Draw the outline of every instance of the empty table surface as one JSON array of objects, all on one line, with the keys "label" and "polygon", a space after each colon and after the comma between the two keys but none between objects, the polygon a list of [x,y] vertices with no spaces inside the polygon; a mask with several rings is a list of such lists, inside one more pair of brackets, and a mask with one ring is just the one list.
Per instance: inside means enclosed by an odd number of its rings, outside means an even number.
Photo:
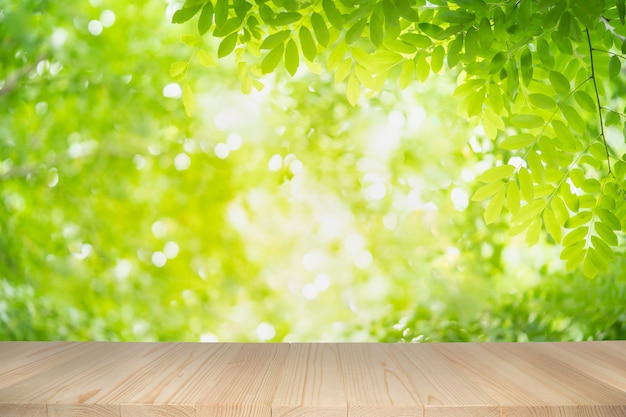
[{"label": "empty table surface", "polygon": [[430,417],[626,417],[626,341],[567,343],[474,343],[426,344],[331,343],[279,344],[207,343],[27,342],[0,342],[0,416],[110,417],[202,417],[206,416],[251,417],[419,416]]}]

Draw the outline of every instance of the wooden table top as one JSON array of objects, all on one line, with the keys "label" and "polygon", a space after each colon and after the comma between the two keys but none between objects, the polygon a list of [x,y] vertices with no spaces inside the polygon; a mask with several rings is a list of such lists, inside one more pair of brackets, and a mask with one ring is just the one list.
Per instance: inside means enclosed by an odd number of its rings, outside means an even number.
[{"label": "wooden table top", "polygon": [[209,416],[232,417],[333,417],[338,416],[405,417],[626,417],[626,341],[568,343],[358,344],[351,343],[259,344],[219,343],[4,342],[0,342],[0,417],[58,417],[200,417]]}]

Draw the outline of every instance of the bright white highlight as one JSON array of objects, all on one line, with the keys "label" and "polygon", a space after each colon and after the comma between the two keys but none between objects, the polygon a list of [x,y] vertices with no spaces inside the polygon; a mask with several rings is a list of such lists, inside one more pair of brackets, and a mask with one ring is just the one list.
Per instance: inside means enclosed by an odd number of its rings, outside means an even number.
[{"label": "bright white highlight", "polygon": [[256,331],[257,337],[262,341],[270,340],[274,338],[275,336],[275,331],[274,327],[270,324],[265,322],[262,322],[257,326]]},{"label": "bright white highlight", "polygon": [[220,159],[224,159],[227,158],[230,153],[230,149],[229,148],[226,144],[222,143],[218,143],[214,148],[214,152],[216,156]]},{"label": "bright white highlight", "polygon": [[182,89],[178,83],[169,83],[163,88],[163,92],[162,93],[164,97],[169,98],[177,99],[181,97],[182,95]]},{"label": "bright white highlight", "polygon": [[157,251],[152,254],[151,260],[153,264],[153,265],[159,268],[163,267],[166,263],[167,262],[167,258],[165,254],[161,251]]},{"label": "bright white highlight", "polygon": [[103,26],[101,22],[97,20],[91,20],[88,24],[88,32],[94,36],[98,36],[102,33],[103,29]]}]

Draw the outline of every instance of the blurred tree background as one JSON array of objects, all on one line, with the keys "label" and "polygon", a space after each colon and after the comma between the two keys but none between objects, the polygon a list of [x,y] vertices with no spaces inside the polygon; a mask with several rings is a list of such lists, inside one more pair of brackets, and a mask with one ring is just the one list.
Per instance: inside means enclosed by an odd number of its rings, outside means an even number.
[{"label": "blurred tree background", "polygon": [[[483,218],[484,206],[469,199],[481,185],[476,177],[508,154],[495,146],[476,122],[458,116],[455,72],[401,90],[389,83],[380,95],[361,99],[355,108],[348,103],[344,86],[334,84],[332,74],[315,75],[300,70],[293,79],[278,72],[264,78],[265,88],[242,95],[236,64],[229,59],[219,61],[199,47],[191,58],[200,64],[183,68],[195,93],[196,112],[187,118],[180,99],[187,87],[176,77],[190,54],[181,41],[193,47],[200,41],[169,22],[180,4],[157,1],[92,0],[70,4],[43,0],[0,0],[0,340],[283,341],[494,341],[626,339],[626,265],[622,251],[593,281],[577,270],[569,273],[559,256],[561,248],[547,236],[530,248],[520,236],[510,236],[506,216],[487,226]],[[208,50],[217,50],[217,42],[204,38]]]}]

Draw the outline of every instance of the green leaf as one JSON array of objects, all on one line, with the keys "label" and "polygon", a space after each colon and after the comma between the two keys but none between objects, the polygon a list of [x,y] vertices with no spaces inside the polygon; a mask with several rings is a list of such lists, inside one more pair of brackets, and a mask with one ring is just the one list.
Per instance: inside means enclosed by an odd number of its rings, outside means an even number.
[{"label": "green leaf", "polygon": [[618,12],[619,20],[620,18],[620,22],[623,26],[626,22],[625,18],[626,16],[626,8],[625,1],[623,0],[616,0],[616,5]]},{"label": "green leaf", "polygon": [[525,243],[530,247],[538,243],[540,238],[541,226],[540,220],[538,218],[532,222],[531,222],[526,233]]},{"label": "green leaf", "polygon": [[211,1],[208,1],[202,9],[198,22],[198,31],[201,36],[205,34],[209,30],[212,25],[213,21],[213,5]]},{"label": "green leaf", "polygon": [[358,21],[346,31],[345,38],[346,44],[350,44],[354,42],[359,39],[361,35],[367,24],[367,18],[363,18]]},{"label": "green leaf", "polygon": [[267,5],[262,3],[263,4],[259,4],[259,14],[261,18],[266,24],[271,25],[272,25],[274,21],[275,15],[274,11]]},{"label": "green leaf", "polygon": [[348,78],[346,93],[347,98],[349,102],[353,107],[357,105],[360,94],[360,85],[358,80],[354,72]]},{"label": "green leaf", "polygon": [[229,35],[222,40],[218,48],[218,58],[224,57],[230,54],[234,49],[237,43],[238,34],[236,32]]},{"label": "green leaf", "polygon": [[577,244],[585,239],[587,235],[589,230],[589,226],[581,226],[572,231],[565,236],[563,240],[562,245],[565,247],[571,246]]},{"label": "green leaf", "polygon": [[507,182],[507,207],[511,214],[515,215],[518,213],[521,203],[520,198],[520,194],[519,189],[516,182],[512,181]]},{"label": "green leaf", "polygon": [[505,189],[503,186],[495,195],[490,201],[487,206],[484,213],[484,219],[486,224],[491,224],[495,222],[500,216],[502,209],[504,205],[505,197]]},{"label": "green leaf", "polygon": [[482,201],[492,196],[498,192],[505,187],[505,182],[501,181],[490,183],[479,188],[474,194],[471,199],[473,201]]},{"label": "green leaf", "polygon": [[216,0],[214,11],[215,23],[217,27],[223,26],[226,22],[228,18],[229,0]]},{"label": "green leaf", "polygon": [[594,227],[596,232],[601,239],[607,243],[612,246],[617,246],[618,242],[617,237],[614,231],[610,227],[605,224],[601,222],[595,222]]},{"label": "green leaf", "polygon": [[582,211],[577,214],[566,221],[564,227],[567,228],[575,228],[582,225],[588,223],[591,219],[593,214],[589,211]]},{"label": "green leaf", "polygon": [[552,54],[551,49],[548,43],[545,39],[539,39],[537,42],[537,54],[540,60],[548,69],[553,68],[555,63],[554,58]]},{"label": "green leaf", "polygon": [[483,18],[479,25],[478,34],[479,42],[482,49],[486,51],[490,49],[493,42],[493,35],[490,22],[487,18]]},{"label": "green leaf", "polygon": [[621,63],[620,58],[614,55],[610,57],[608,67],[608,74],[610,79],[618,76],[621,70]]},{"label": "green leaf", "polygon": [[470,27],[465,34],[465,58],[469,63],[475,60],[478,53],[479,46],[478,43],[478,37],[476,29]]},{"label": "green leaf", "polygon": [[445,22],[456,24],[461,24],[474,22],[475,18],[475,14],[460,9],[452,10],[448,8],[441,8],[441,11],[437,14],[437,18]]},{"label": "green leaf", "polygon": [[529,100],[533,105],[542,109],[546,109],[550,110],[556,108],[557,104],[551,97],[541,93],[533,93],[528,96]]},{"label": "green leaf", "polygon": [[559,36],[558,32],[552,32],[551,37],[552,40],[557,47],[560,52],[567,55],[573,55],[573,49],[572,44],[569,38],[561,36]]},{"label": "green leaf", "polygon": [[443,31],[443,28],[437,25],[436,25],[429,23],[423,22],[425,23],[419,23],[419,28],[423,33],[432,38],[437,38],[439,34]]},{"label": "green leaf", "polygon": [[[564,247],[560,255],[560,259],[564,260],[579,259],[584,258],[584,255],[586,243],[584,239],[580,239],[582,240],[577,240],[573,243],[569,245],[563,245]],[[578,265],[571,267],[567,267],[568,271],[573,269]]]},{"label": "green leaf", "polygon": [[513,217],[512,222],[514,224],[522,224],[532,219],[537,218],[544,209],[546,204],[544,200],[536,200],[532,202],[521,207],[517,214]]},{"label": "green leaf", "polygon": [[322,46],[327,47],[328,45],[330,35],[328,29],[324,20],[322,16],[316,12],[311,15],[311,23],[316,37],[318,41]]},{"label": "green leaf", "polygon": [[501,113],[503,109],[504,103],[501,90],[499,85],[491,83],[493,84],[489,84],[488,89],[489,100],[491,104],[493,109],[497,114]]},{"label": "green leaf", "polygon": [[338,84],[346,79],[346,78],[350,73],[352,69],[352,60],[348,58],[349,59],[346,59],[338,66],[334,72],[334,84]]},{"label": "green leaf", "polygon": [[334,0],[322,0],[322,6],[327,18],[331,25],[340,30],[343,29],[344,17],[338,9],[335,4]]},{"label": "green leaf", "polygon": [[407,87],[413,79],[416,65],[412,60],[405,60],[402,65],[399,80],[399,85],[402,90]]},{"label": "green leaf", "polygon": [[[613,251],[594,235],[591,239],[594,244],[593,248],[589,248],[588,255],[595,268],[599,271],[608,271],[608,264],[613,258]],[[589,278],[593,278],[593,276],[588,276]]]},{"label": "green leaf", "polygon": [[621,230],[621,224],[618,218],[612,213],[605,209],[602,208],[597,210],[597,215],[606,226],[613,230]]},{"label": "green leaf", "polygon": [[172,62],[170,69],[170,75],[173,77],[177,77],[184,74],[187,71],[188,67],[188,63],[183,61],[178,61],[173,63]]},{"label": "green leaf", "polygon": [[432,40],[428,37],[424,35],[419,34],[410,32],[408,32],[399,36],[401,41],[417,48],[423,49],[428,47],[432,45]]},{"label": "green leaf", "polygon": [[417,56],[416,69],[416,71],[417,79],[422,82],[424,82],[428,77],[430,73],[430,67],[423,53]]},{"label": "green leaf", "polygon": [[282,30],[284,31],[277,32],[271,35],[264,39],[260,46],[260,49],[274,49],[279,45],[284,43],[288,39],[291,34],[291,30]]},{"label": "green leaf", "polygon": [[327,69],[332,70],[336,67],[342,62],[347,51],[347,47],[345,42],[339,42],[332,50],[328,57],[327,64]]},{"label": "green leaf", "polygon": [[454,40],[449,43],[448,49],[447,62],[450,69],[454,68],[460,61],[460,53],[463,46],[464,38],[462,34],[458,34]]},{"label": "green leaf", "polygon": [[533,0],[520,0],[518,4],[519,10],[519,22],[520,26],[524,28],[529,26],[531,21],[532,13],[532,8]]},{"label": "green leaf", "polygon": [[585,92],[581,90],[579,90],[574,93],[574,97],[576,101],[580,106],[583,109],[589,112],[595,113],[598,110],[596,102],[592,99],[590,95]]},{"label": "green leaf", "polygon": [[272,73],[282,59],[284,54],[284,43],[280,43],[266,55],[261,64],[261,70],[263,74]]},{"label": "green leaf", "polygon": [[239,19],[244,20],[248,12],[252,7],[251,5],[244,0],[234,0],[233,2],[233,6],[236,15]]},{"label": "green leaf", "polygon": [[534,197],[534,187],[532,179],[528,171],[525,167],[520,167],[518,174],[518,181],[519,179],[521,193],[524,199],[529,203],[533,201]]},{"label": "green leaf", "polygon": [[543,219],[545,227],[548,232],[552,237],[557,244],[560,243],[562,236],[562,231],[560,226],[553,211],[548,208],[545,208],[543,214]]},{"label": "green leaf", "polygon": [[186,114],[190,117],[195,113],[196,104],[193,92],[189,84],[184,82],[182,96],[183,106]]},{"label": "green leaf", "polygon": [[592,259],[590,255],[591,250],[588,250],[586,255],[584,259],[583,268],[583,273],[587,278],[592,279],[596,277],[598,273],[598,269]]},{"label": "green leaf", "polygon": [[481,182],[489,183],[510,177],[515,171],[515,167],[511,165],[502,165],[500,166],[492,167],[484,172],[478,176],[477,180]]},{"label": "green leaf", "polygon": [[380,47],[383,41],[384,37],[384,13],[382,9],[382,4],[379,4],[374,10],[370,18],[369,24],[370,38],[375,47]]},{"label": "green leaf", "polygon": [[295,23],[301,20],[302,16],[299,12],[283,12],[276,15],[273,21],[273,26],[285,26],[290,24]]},{"label": "green leaf", "polygon": [[299,66],[299,52],[296,44],[294,40],[290,39],[287,43],[285,50],[285,67],[289,74],[293,76],[296,73]]},{"label": "green leaf", "polygon": [[172,23],[176,24],[180,24],[185,22],[191,19],[200,9],[201,5],[191,7],[185,7],[178,10],[173,14],[172,19]]},{"label": "green leaf", "polygon": [[575,130],[580,133],[584,133],[586,130],[586,125],[584,121],[578,112],[571,106],[565,104],[561,104],[560,108],[563,115],[571,127]]},{"label": "green leaf", "polygon": [[497,52],[493,57],[489,64],[489,74],[495,74],[499,72],[504,66],[507,60],[507,55],[503,52]]},{"label": "green leaf", "polygon": [[544,125],[544,119],[539,116],[531,114],[516,114],[510,118],[510,122],[516,127],[520,128],[531,129],[540,127]]},{"label": "green leaf", "polygon": [[186,45],[191,47],[195,47],[199,45],[201,41],[200,37],[194,34],[185,34],[181,35],[181,41]]},{"label": "green leaf", "polygon": [[564,225],[569,218],[569,212],[562,199],[558,195],[554,195],[551,202],[551,207],[555,215],[559,225]]},{"label": "green leaf", "polygon": [[308,61],[312,61],[315,59],[317,52],[317,48],[314,41],[313,36],[310,31],[306,26],[301,26],[299,32],[299,37],[302,50],[303,54]]},{"label": "green leaf", "polygon": [[438,45],[434,50],[431,56],[431,70],[435,73],[439,72],[442,68],[443,66],[443,62],[445,54],[444,48],[440,45]]},{"label": "green leaf", "polygon": [[533,68],[532,55],[529,49],[525,49],[522,53],[520,59],[520,69],[524,85],[528,86],[532,80],[533,74]]},{"label": "green leaf", "polygon": [[535,136],[528,134],[517,134],[519,135],[514,135],[506,137],[500,144],[500,148],[508,150],[516,150],[521,149],[530,145],[535,142]]},{"label": "green leaf", "polygon": [[568,152],[572,152],[576,151],[580,148],[580,144],[576,137],[574,137],[572,133],[565,123],[556,119],[552,119],[552,125],[557,137],[556,143],[560,149]]},{"label": "green leaf", "polygon": [[200,65],[201,65],[205,67],[212,67],[216,65],[215,61],[209,53],[203,50],[198,50],[196,56]]},{"label": "green leaf", "polygon": [[571,6],[572,9],[576,18],[588,28],[593,29],[600,21],[600,17],[603,11],[605,0],[573,0]]},{"label": "green leaf", "polygon": [[556,92],[561,95],[565,95],[569,94],[570,90],[570,83],[568,79],[564,75],[559,72],[555,71],[549,71],[549,79]]},{"label": "green leaf", "polygon": [[224,37],[236,31],[242,26],[243,20],[239,18],[229,18],[224,24],[220,26],[216,26],[216,27],[213,31],[212,35],[215,37]]}]

